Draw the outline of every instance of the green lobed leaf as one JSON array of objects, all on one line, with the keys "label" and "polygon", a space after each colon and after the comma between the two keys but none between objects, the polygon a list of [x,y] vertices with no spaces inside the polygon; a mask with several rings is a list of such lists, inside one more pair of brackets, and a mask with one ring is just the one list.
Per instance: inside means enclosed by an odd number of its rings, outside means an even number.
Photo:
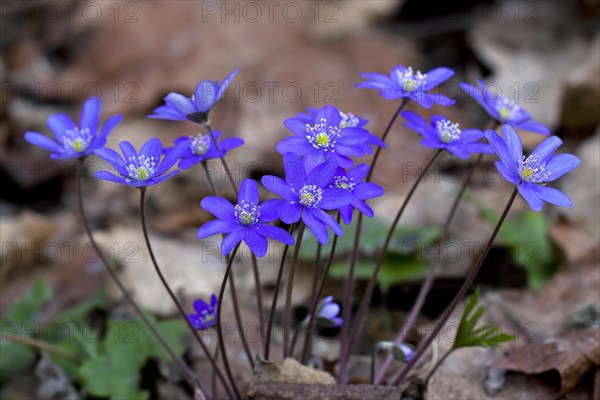
[{"label": "green lobed leaf", "polygon": [[460,320],[455,339],[452,349],[477,346],[484,347],[492,347],[501,343],[514,340],[513,336],[499,332],[499,328],[495,323],[490,323],[477,325],[479,320],[485,311],[485,307],[482,305],[477,306],[479,295],[479,289],[477,288],[467,301]]},{"label": "green lobed leaf", "polygon": [[6,315],[6,319],[13,322],[27,324],[34,323],[42,305],[52,297],[52,290],[45,282],[41,276],[38,276],[32,288],[18,299],[9,309]]}]

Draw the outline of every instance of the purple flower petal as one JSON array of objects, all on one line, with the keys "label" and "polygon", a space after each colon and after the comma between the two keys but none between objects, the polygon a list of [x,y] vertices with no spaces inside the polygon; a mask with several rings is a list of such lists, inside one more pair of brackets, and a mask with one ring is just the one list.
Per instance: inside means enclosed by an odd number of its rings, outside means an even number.
[{"label": "purple flower petal", "polygon": [[206,238],[218,234],[229,233],[235,231],[236,225],[233,221],[226,221],[218,219],[215,219],[207,222],[198,229],[197,234],[197,238]]},{"label": "purple flower petal", "polygon": [[221,98],[224,93],[231,82],[233,80],[240,70],[241,69],[237,68],[228,76],[224,79],[220,86],[217,97],[217,100]]},{"label": "purple flower petal", "polygon": [[257,222],[263,223],[267,222],[271,222],[279,218],[278,210],[284,200],[276,199],[271,199],[273,200],[268,200],[264,202],[260,205],[260,215]]},{"label": "purple flower petal", "polygon": [[223,255],[227,255],[231,253],[235,246],[243,240],[243,234],[241,230],[232,230],[223,240],[221,246],[221,252]]},{"label": "purple flower petal", "polygon": [[101,148],[94,151],[94,154],[108,162],[112,167],[116,169],[118,173],[124,176],[128,176],[128,173],[126,164],[121,157],[117,152],[111,149],[105,148]]},{"label": "purple flower petal", "polygon": [[446,67],[439,67],[434,69],[427,72],[426,84],[424,90],[428,91],[436,87],[447,80],[451,78],[455,73],[454,71]]},{"label": "purple flower petal", "polygon": [[540,157],[540,162],[544,162],[548,160],[556,150],[562,143],[562,140],[555,136],[553,136],[544,140],[533,150],[531,154],[534,154]]},{"label": "purple flower petal", "polygon": [[556,180],[579,166],[581,162],[579,158],[571,154],[560,154],[551,158],[546,164],[546,170],[550,171],[550,175],[546,181],[551,182]]},{"label": "purple flower petal", "polygon": [[263,224],[258,224],[256,227],[256,232],[261,235],[268,238],[290,245],[294,245],[295,241],[292,235],[287,231],[281,228],[275,226]]},{"label": "purple flower petal", "polygon": [[506,146],[507,151],[510,158],[512,162],[516,163],[522,158],[523,154],[522,142],[520,138],[514,129],[509,125],[502,125],[502,132]]},{"label": "purple flower petal", "polygon": [[573,205],[572,201],[563,193],[559,190],[555,188],[547,186],[532,186],[533,191],[537,194],[538,197],[544,201],[558,206],[565,207],[569,207]]},{"label": "purple flower petal", "polygon": [[320,220],[315,217],[311,211],[313,209],[306,209],[302,214],[302,219],[303,221],[313,234],[319,243],[326,245],[328,241],[328,233],[326,225]]},{"label": "purple flower petal", "polygon": [[294,153],[300,156],[303,156],[314,149],[314,148],[307,139],[295,136],[291,136],[283,139],[276,145],[276,150],[281,154],[285,154],[289,152]]},{"label": "purple flower petal", "polygon": [[539,198],[533,187],[537,185],[527,182],[523,182],[518,189],[519,194],[526,200],[529,205],[531,209],[537,212],[541,211],[543,207],[543,200]]},{"label": "purple flower petal", "polygon": [[128,161],[132,158],[137,160],[137,153],[135,149],[130,142],[126,141],[119,142],[119,146],[123,154],[125,162],[130,162]]},{"label": "purple flower petal", "polygon": [[234,205],[227,200],[223,198],[216,196],[208,196],[201,200],[201,205],[203,209],[204,209],[219,219],[228,220],[232,221],[234,218],[234,214],[235,210]]},{"label": "purple flower petal", "polygon": [[364,182],[355,186],[353,191],[353,195],[362,200],[381,196],[385,193],[382,187],[376,184],[368,182]]},{"label": "purple flower petal", "polygon": [[516,124],[517,127],[523,130],[542,134],[548,136],[552,133],[551,132],[550,129],[543,124],[532,120],[528,120],[530,121],[527,121]]},{"label": "purple flower petal", "polygon": [[101,102],[98,97],[93,97],[86,100],[83,106],[80,121],[80,125],[81,129],[88,128],[90,133],[93,135],[97,134],[99,122],[99,117]]},{"label": "purple flower petal", "polygon": [[342,228],[336,220],[332,216],[320,209],[316,208],[312,208],[308,210],[314,215],[315,219],[316,218],[327,225],[333,232],[339,236],[343,236],[344,232]]},{"label": "purple flower petal", "polygon": [[244,179],[240,185],[240,189],[238,195],[238,203],[242,203],[244,201],[258,205],[260,200],[259,201],[258,185],[256,181],[251,179]]},{"label": "purple flower petal", "polygon": [[332,181],[338,166],[336,161],[332,159],[329,159],[324,162],[318,165],[309,172],[306,181],[306,185],[315,185],[319,188],[322,188],[328,185]]},{"label": "purple flower petal", "polygon": [[287,200],[297,200],[298,196],[297,192],[294,192],[288,183],[282,179],[276,176],[266,175],[261,178],[261,181],[266,188],[270,191],[278,195]]},{"label": "purple flower petal", "polygon": [[285,172],[285,180],[289,185],[292,188],[297,191],[301,189],[306,179],[306,175],[304,166],[299,156],[295,154],[291,153],[287,153],[283,156],[283,160]]},{"label": "purple flower petal", "polygon": [[225,139],[219,143],[220,148],[224,150],[230,150],[241,146],[245,143],[243,139],[239,138],[229,138]]},{"label": "purple flower petal", "polygon": [[37,146],[53,152],[61,152],[64,148],[48,137],[40,133],[27,131],[25,134],[25,139],[30,143]]},{"label": "purple flower petal", "polygon": [[335,188],[325,188],[322,193],[322,199],[320,203],[319,202],[319,207],[326,210],[334,210],[349,204],[352,200],[352,197],[348,191],[343,189]]},{"label": "purple flower petal", "polygon": [[256,232],[252,230],[246,229],[244,235],[244,239],[243,239],[246,244],[250,249],[255,256],[259,258],[263,257],[266,253],[268,249],[268,242],[266,238],[260,235]]},{"label": "purple flower petal", "polygon": [[50,129],[56,138],[62,144],[66,130],[73,130],[77,128],[76,124],[75,124],[70,117],[65,114],[56,114],[51,116],[47,120],[47,124]]},{"label": "purple flower petal", "polygon": [[314,121],[318,122],[323,119],[326,119],[327,128],[331,127],[338,128],[341,121],[341,117],[339,111],[335,107],[331,106],[325,106],[318,112]]},{"label": "purple flower petal", "polygon": [[[296,118],[289,118],[284,121],[284,125],[296,136],[304,139],[307,134],[307,123]],[[310,125],[314,125],[314,121]]]},{"label": "purple flower petal", "polygon": [[503,177],[509,182],[515,185],[517,185],[521,182],[521,178],[516,174],[506,167],[502,162],[498,161],[495,164],[498,170]]},{"label": "purple flower petal", "polygon": [[219,89],[217,85],[211,81],[205,80],[198,84],[194,94],[194,100],[195,110],[191,112],[205,112],[209,111],[216,101]]},{"label": "purple flower petal", "polygon": [[176,111],[184,116],[196,112],[196,108],[194,104],[190,99],[178,93],[171,92],[163,100]]},{"label": "purple flower petal", "polygon": [[302,211],[302,206],[298,203],[294,203],[283,201],[279,209],[279,217],[281,221],[287,224],[295,223],[300,220]]}]

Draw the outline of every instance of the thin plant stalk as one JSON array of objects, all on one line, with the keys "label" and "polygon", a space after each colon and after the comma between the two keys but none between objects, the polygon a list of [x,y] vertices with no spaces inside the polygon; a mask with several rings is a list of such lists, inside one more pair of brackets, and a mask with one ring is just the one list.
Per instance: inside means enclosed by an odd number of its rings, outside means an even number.
[{"label": "thin plant stalk", "polygon": [[424,381],[424,386],[426,389],[431,378],[437,370],[439,367],[452,352],[455,349],[453,348],[449,350],[436,362],[436,364],[435,365],[428,374]]},{"label": "thin plant stalk", "polygon": [[242,344],[250,365],[253,370],[254,368],[254,360],[246,337],[244,333],[244,325],[242,321],[240,310],[239,302],[237,296],[234,275],[233,271],[231,271],[229,278],[232,300],[234,310],[234,314],[239,330],[242,341]]},{"label": "thin plant stalk", "polygon": [[80,216],[89,240],[109,275],[113,281],[121,291],[126,300],[133,308],[136,313],[142,320],[152,334],[169,355],[177,366],[185,379],[192,387],[196,386],[200,386],[200,383],[191,369],[174,351],[171,347],[157,330],[153,323],[149,320],[141,308],[129,293],[114,270],[110,266],[104,254],[97,243],[94,237],[88,220],[85,211],[82,191],[84,167],[85,159],[79,159],[78,178],[77,193]]},{"label": "thin plant stalk", "polygon": [[[264,345],[264,325],[262,296],[260,279],[256,256],[252,253],[252,261],[254,278],[256,289],[257,301],[257,305],[259,312],[259,319],[261,339],[261,345]],[[245,336],[243,334],[243,328],[240,322],[239,312],[238,308],[237,297],[235,293],[233,293],[232,298],[234,302],[234,307],[240,328],[241,335],[244,342],[244,346],[248,354],[250,354],[248,348]],[[205,160],[202,165],[206,174],[208,183],[214,196],[218,196],[217,191],[213,181],[209,173]],[[235,291],[235,285],[233,281],[233,272],[232,274],[232,291]],[[253,358],[249,357],[250,363],[254,369],[254,362]]]},{"label": "thin plant stalk", "polygon": [[[236,386],[236,382],[232,374],[227,355],[222,326],[222,308],[220,304],[217,310],[217,333],[219,344],[221,350],[226,373],[230,381],[238,399],[242,399]],[[238,243],[231,254],[226,269],[220,289],[218,298],[221,302],[224,297],[224,293],[228,278],[231,272],[231,269],[235,255],[239,247]]]},{"label": "thin plant stalk", "polygon": [[210,175],[208,168],[207,161],[202,161],[201,164],[203,168],[207,178],[207,181],[211,190],[212,194],[215,196],[217,196],[217,191],[211,176]]},{"label": "thin plant stalk", "polygon": [[[342,317],[345,322],[342,326],[341,335],[341,349],[348,347],[349,320],[351,312],[352,293],[354,288],[355,272],[358,249],[358,244],[360,240],[363,216],[362,213],[358,213],[355,236],[353,248],[351,253],[350,264],[344,292],[344,296],[342,304]],[[408,98],[404,98],[390,120],[381,137],[382,142],[384,143],[396,120],[408,102]],[[370,182],[375,167],[379,158],[382,148],[377,146],[369,167],[365,182]],[[345,382],[345,368],[346,360],[341,356],[340,361],[340,376]]]},{"label": "thin plant stalk", "polygon": [[[481,162],[484,154],[479,154],[473,166],[469,171],[468,176],[461,186],[452,205],[443,227],[435,257],[429,269],[428,274],[420,289],[416,300],[410,311],[408,316],[395,340],[395,344],[399,345],[403,342],[413,326],[417,317],[420,313],[434,281],[437,268],[442,262],[441,257],[443,247],[448,237],[449,232],[449,228],[457,210],[460,202],[472,178],[474,168]],[[381,382],[387,370],[393,361],[393,356],[389,353],[378,372],[373,383],[377,385]]]},{"label": "thin plant stalk", "polygon": [[25,345],[36,349],[40,351],[44,351],[48,353],[53,354],[60,357],[70,361],[75,364],[79,365],[83,362],[71,353],[65,351],[61,348],[49,343],[42,341],[34,339],[25,335],[3,334],[1,339],[11,342]]},{"label": "thin plant stalk", "polygon": [[283,358],[285,359],[289,354],[289,335],[291,315],[291,305],[293,286],[295,271],[299,256],[299,252],[302,242],[305,225],[302,221],[299,225],[293,254],[287,280],[286,295],[284,313],[283,340]]},{"label": "thin plant stalk", "polygon": [[393,383],[393,385],[398,385],[403,382],[407,375],[425,352],[428,347],[439,333],[458,304],[465,295],[472,284],[493,244],[496,237],[515,199],[519,189],[516,186],[494,230],[484,249],[470,269],[466,278],[458,292],[444,313],[433,331],[419,346],[416,350],[410,362],[405,367]]},{"label": "thin plant stalk", "polygon": [[[448,238],[449,228],[457,210],[459,204],[472,178],[474,170],[482,161],[484,154],[480,153],[474,163],[460,189],[452,205],[449,213],[443,227],[436,255],[425,280],[421,287],[415,302],[395,341],[395,345],[400,345],[405,339],[416,321],[417,316],[419,315],[434,281],[437,268],[441,263],[441,255],[443,246]],[[389,353],[384,362],[380,368],[375,378],[374,384],[379,384],[383,379],[386,373],[393,361],[393,356]],[[486,129],[495,129],[500,125],[496,120],[491,120]]]},{"label": "thin plant stalk", "polygon": [[[340,372],[339,377],[340,383],[346,383],[346,368],[351,349],[357,338],[362,327],[362,323],[369,305],[371,297],[376,285],[378,275],[384,262],[388,247],[393,236],[396,227],[408,204],[426,172],[443,150],[437,149],[434,154],[426,166],[422,170],[418,177],[412,186],[406,198],[402,204],[389,230],[382,248],[378,257],[377,262],[362,298],[356,315],[349,339],[346,343],[345,347],[342,347],[340,355]],[[354,248],[352,254],[351,265],[356,264],[358,243],[358,234],[355,238]]]},{"label": "thin plant stalk", "polygon": [[[270,344],[275,313],[277,305],[279,292],[279,287],[280,289],[287,253],[290,246],[286,244],[284,247],[279,268],[274,291],[273,298],[270,311],[267,325],[267,329],[265,345],[264,354],[264,359],[267,360],[269,359],[270,351]],[[292,224],[289,229],[290,234],[294,230],[295,224]]]},{"label": "thin plant stalk", "polygon": [[[316,313],[319,301],[323,295],[324,290],[327,279],[334,257],[338,239],[338,235],[334,235],[331,250],[326,267],[323,272],[320,284],[312,300],[311,308],[309,314],[305,338],[302,355],[302,363],[307,363],[311,350],[311,340],[314,330],[314,325],[316,317]],[[337,222],[340,223],[341,216],[338,211],[337,218]]]},{"label": "thin plant stalk", "polygon": [[266,345],[265,329],[264,316],[264,312],[262,296],[262,288],[256,255],[252,254],[252,265],[255,284],[256,295],[257,299],[257,304],[259,320],[259,331],[261,338],[261,343],[263,350]]},{"label": "thin plant stalk", "polygon": [[[149,239],[145,215],[145,199],[146,187],[142,187],[140,190],[140,208],[143,234],[153,266],[162,283],[175,305],[181,317],[187,324],[199,345],[200,345],[211,365],[216,371],[220,381],[230,396],[231,396],[231,392],[225,380],[223,375],[207,347],[197,331],[192,324],[187,315],[182,305],[168,284],[159,267],[156,259]],[[231,384],[233,385],[234,390],[237,390],[234,385],[235,381],[231,380]]]},{"label": "thin plant stalk", "polygon": [[321,243],[317,242],[317,247],[315,255],[315,259],[314,270],[313,280],[311,290],[311,305],[314,300],[318,287],[319,278],[321,274],[321,263],[322,247]]},{"label": "thin plant stalk", "polygon": [[[235,194],[236,194],[237,197],[238,192],[238,188],[225,159],[225,157],[221,157],[221,162],[228,178],[230,181]],[[215,137],[210,124],[211,123],[207,122],[204,125],[207,131],[211,137],[217,151],[220,151],[220,147]]]}]

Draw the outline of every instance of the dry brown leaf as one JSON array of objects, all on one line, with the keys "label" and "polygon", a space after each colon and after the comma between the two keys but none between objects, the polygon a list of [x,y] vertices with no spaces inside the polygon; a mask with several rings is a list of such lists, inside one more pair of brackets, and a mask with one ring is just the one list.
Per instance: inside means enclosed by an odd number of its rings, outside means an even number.
[{"label": "dry brown leaf", "polygon": [[557,373],[560,379],[557,383],[559,394],[563,394],[575,386],[581,378],[591,367],[600,365],[600,331],[595,328],[570,333],[563,336],[536,343],[529,343],[521,345],[514,345],[507,350],[504,357],[496,361],[493,366],[530,375],[545,374],[552,378],[557,377],[553,374]]}]

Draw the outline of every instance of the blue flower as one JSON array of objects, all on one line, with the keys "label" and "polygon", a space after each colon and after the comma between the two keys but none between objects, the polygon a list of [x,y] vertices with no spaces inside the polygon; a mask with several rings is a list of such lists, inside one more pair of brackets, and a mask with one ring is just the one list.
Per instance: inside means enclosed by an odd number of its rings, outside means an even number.
[{"label": "blue flower", "polygon": [[121,150],[124,157],[122,158],[116,151],[106,148],[96,149],[95,154],[109,163],[119,175],[103,170],[97,172],[96,178],[107,180],[139,188],[154,185],[178,173],[179,169],[168,173],[167,172],[179,159],[181,155],[187,148],[186,143],[180,143],[164,155],[161,161],[162,145],[158,138],[152,138],[145,143],[141,148],[138,154],[130,142],[124,141],[119,144]]},{"label": "blue flower", "polygon": [[513,101],[501,95],[495,96],[489,93],[483,80],[479,79],[477,86],[464,82],[460,82],[460,87],[483,107],[490,116],[500,123],[510,125],[517,129],[539,133],[545,135],[551,135],[550,130],[544,125],[538,122],[532,120],[532,116],[528,112]]},{"label": "blue flower", "polygon": [[404,353],[404,358],[403,362],[405,363],[409,363],[412,359],[414,356],[414,349],[410,346],[404,343],[403,343],[399,345],[395,345],[395,347],[402,351],[403,355]]},{"label": "blue flower", "polygon": [[350,204],[340,207],[339,211],[343,221],[347,225],[351,223],[353,214],[355,208],[370,218],[374,216],[373,210],[366,204],[365,200],[384,195],[384,190],[380,186],[373,183],[363,181],[367,174],[369,169],[368,165],[361,164],[346,172],[343,168],[338,168],[333,180],[333,182],[330,186],[345,190],[350,194],[352,199]]},{"label": "blue flower", "polygon": [[327,159],[334,159],[338,165],[344,168],[352,167],[353,161],[348,157],[357,156],[364,156],[362,146],[368,140],[369,134],[365,129],[354,127],[339,127],[342,121],[340,113],[337,109],[331,106],[326,106],[317,112],[313,123],[308,122],[303,118],[289,118],[283,123],[295,136],[285,138],[277,144],[276,149],[281,154],[292,153],[303,157],[305,168],[310,170]]},{"label": "blue flower", "polygon": [[361,88],[379,89],[381,96],[389,100],[404,98],[408,98],[413,100],[425,108],[429,108],[434,104],[439,104],[445,106],[453,105],[455,101],[442,94],[436,93],[430,93],[430,91],[454,75],[454,71],[445,67],[436,68],[423,75],[419,70],[415,73],[412,68],[398,65],[389,74],[389,76],[379,73],[361,73],[368,81],[357,84],[356,87]]},{"label": "blue flower", "polygon": [[188,314],[188,318],[194,328],[198,330],[202,330],[207,329],[215,325],[217,321],[218,299],[216,295],[212,293],[210,300],[210,305],[201,299],[194,300],[193,306],[196,313],[192,313]]},{"label": "blue flower", "polygon": [[484,136],[484,132],[480,130],[474,129],[461,130],[458,123],[453,123],[444,117],[439,115],[432,115],[428,124],[422,117],[415,113],[410,111],[405,111],[400,114],[406,119],[405,126],[413,130],[423,137],[421,143],[424,147],[445,149],[449,152],[461,158],[465,159],[474,153],[485,153],[490,154],[494,152],[488,144],[479,142]]},{"label": "blue flower", "polygon": [[327,160],[313,169],[307,174],[299,156],[292,153],[286,153],[283,158],[285,173],[285,180],[275,176],[263,176],[262,182],[266,188],[282,197],[281,203],[278,208],[279,218],[285,223],[289,224],[297,222],[301,219],[321,244],[325,245],[328,240],[328,227],[339,236],[343,236],[343,231],[341,227],[333,217],[324,211],[338,209],[351,203],[352,197],[347,190],[330,187],[337,169],[337,162],[333,159]]},{"label": "blue flower", "polygon": [[277,219],[279,200],[268,200],[259,205],[259,197],[257,181],[250,179],[243,179],[238,196],[238,202],[235,206],[225,199],[215,196],[205,197],[201,202],[202,207],[217,218],[206,223],[200,227],[197,234],[198,238],[204,238],[221,233],[227,234],[221,243],[221,251],[223,255],[227,255],[243,240],[255,256],[262,257],[266,254],[268,247],[267,237],[290,245],[294,245],[294,240],[290,233],[281,228],[267,224]]},{"label": "blue flower", "polygon": [[[338,110],[341,118],[339,126],[340,129],[348,127],[355,128],[363,128],[369,121],[351,113],[346,113]],[[366,141],[359,145],[366,154],[372,154],[373,152],[372,146],[386,147],[385,143],[377,136],[367,132],[368,134]],[[308,108],[306,113],[298,113],[295,118],[301,122],[310,125],[315,125],[317,120],[316,117],[319,111],[318,109],[312,108]]]},{"label": "blue flower", "polygon": [[[219,152],[209,134],[197,134],[196,136],[180,137],[174,140],[175,145],[182,143],[187,143],[187,148],[181,156],[181,160],[177,166],[182,169],[187,169],[199,163],[209,159],[220,158],[224,157],[229,150],[242,146],[245,142],[240,138],[228,138],[218,142],[221,135],[221,131],[214,131],[213,134],[219,145]],[[166,148],[165,151],[171,150]]]},{"label": "blue flower", "polygon": [[189,98],[181,94],[173,92],[169,93],[164,99],[166,104],[155,109],[152,114],[147,117],[154,118],[172,120],[188,120],[199,123],[206,123],[209,111],[222,96],[227,87],[239,71],[239,69],[235,69],[223,82],[206,80],[199,83],[194,94]]},{"label": "blue flower", "polygon": [[340,311],[340,307],[337,303],[333,302],[333,296],[328,296],[320,300],[317,310],[316,319],[317,326],[318,325],[325,328],[336,328],[340,327],[343,323],[343,319],[339,317]]},{"label": "blue flower", "polygon": [[504,179],[517,186],[520,194],[534,211],[541,211],[545,202],[566,207],[571,206],[572,202],[567,196],[557,189],[545,185],[561,177],[568,172],[579,166],[580,161],[576,156],[569,154],[552,155],[562,142],[558,137],[554,136],[548,138],[541,142],[527,158],[523,154],[522,142],[513,128],[509,125],[503,125],[502,130],[503,137],[499,136],[495,131],[489,130],[484,134],[501,160],[496,162],[496,166]]},{"label": "blue flower", "polygon": [[122,115],[115,115],[106,122],[102,128],[99,134],[97,133],[99,125],[99,117],[101,102],[98,97],[92,97],[85,101],[82,112],[79,127],[74,123],[70,117],[64,114],[56,114],[48,117],[47,124],[57,140],[55,141],[40,133],[29,131],[25,133],[25,139],[30,143],[52,152],[51,158],[60,159],[68,159],[84,157],[92,153],[97,149],[103,147],[107,141],[107,137],[111,131],[122,119]]}]

